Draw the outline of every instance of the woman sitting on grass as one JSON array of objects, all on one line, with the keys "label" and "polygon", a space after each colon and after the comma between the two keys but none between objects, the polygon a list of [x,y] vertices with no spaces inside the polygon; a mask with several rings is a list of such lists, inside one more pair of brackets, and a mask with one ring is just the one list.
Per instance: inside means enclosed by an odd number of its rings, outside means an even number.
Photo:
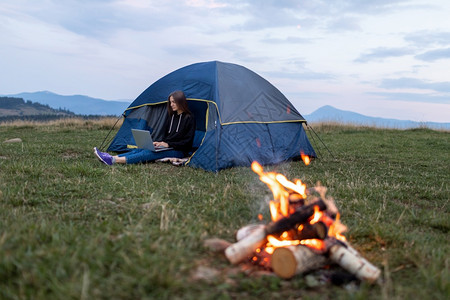
[{"label": "woman sitting on grass", "polygon": [[144,162],[149,162],[168,157],[181,158],[186,157],[191,150],[196,126],[194,117],[188,107],[185,95],[182,91],[175,91],[169,95],[167,108],[169,116],[166,125],[165,135],[162,141],[158,141],[153,143],[155,147],[169,147],[174,149],[159,152],[155,152],[145,149],[133,149],[117,156],[113,156],[105,152],[100,152],[95,146],[94,152],[100,161],[108,165],[112,165],[116,163],[125,164],[134,164]]}]

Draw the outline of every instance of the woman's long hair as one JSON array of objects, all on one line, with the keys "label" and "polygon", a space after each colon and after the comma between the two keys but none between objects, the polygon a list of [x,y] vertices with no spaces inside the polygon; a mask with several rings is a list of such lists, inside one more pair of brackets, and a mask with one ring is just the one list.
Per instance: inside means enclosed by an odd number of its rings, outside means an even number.
[{"label": "woman's long hair", "polygon": [[171,93],[168,97],[168,102],[167,107],[169,115],[170,116],[171,116],[175,113],[172,109],[170,105],[170,97],[173,97],[174,100],[177,105],[179,110],[180,110],[184,113],[191,114],[191,112],[189,109],[185,95],[183,91],[178,90]]}]

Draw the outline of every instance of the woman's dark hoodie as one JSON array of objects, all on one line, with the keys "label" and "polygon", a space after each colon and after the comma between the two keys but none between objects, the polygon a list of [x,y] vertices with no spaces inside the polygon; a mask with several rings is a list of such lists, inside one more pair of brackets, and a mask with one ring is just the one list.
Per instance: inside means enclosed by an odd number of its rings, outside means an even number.
[{"label": "woman's dark hoodie", "polygon": [[195,119],[193,115],[185,112],[178,114],[176,112],[166,120],[166,129],[165,136],[162,140],[165,142],[171,147],[179,151],[183,151],[186,155],[192,150],[192,146],[195,133],[196,125]]}]

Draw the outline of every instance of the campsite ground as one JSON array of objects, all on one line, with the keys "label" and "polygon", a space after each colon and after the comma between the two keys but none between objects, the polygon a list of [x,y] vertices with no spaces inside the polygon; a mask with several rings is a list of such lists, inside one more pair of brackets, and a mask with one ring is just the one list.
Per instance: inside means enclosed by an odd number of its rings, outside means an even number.
[{"label": "campsite ground", "polygon": [[450,133],[425,129],[393,130],[331,125],[319,125],[315,130],[333,154],[334,159],[317,139],[315,144],[322,156],[307,166],[298,161],[265,168],[286,175],[288,179],[299,178],[311,187],[320,181],[335,199],[340,210],[342,222],[349,227],[347,237],[353,246],[374,264],[382,269],[383,284],[352,286],[314,285],[307,277],[299,275],[290,280],[283,280],[274,276],[252,276],[229,264],[225,257],[203,248],[204,239],[215,237],[233,241],[235,232],[240,227],[257,221],[257,215],[261,212],[268,221],[267,201],[272,194],[249,168],[233,168],[214,174],[197,169],[177,167],[162,163],[110,167],[100,164],[92,154],[92,147],[100,144],[108,131],[109,125],[94,121],[78,122],[73,121],[43,125],[25,123],[0,127],[1,142],[13,138],[22,138],[22,143],[0,143],[0,299],[65,299],[70,298],[93,299],[213,299],[348,299],[447,299],[450,293],[449,274],[450,245],[448,232],[450,225],[449,203],[450,161],[449,155]]}]

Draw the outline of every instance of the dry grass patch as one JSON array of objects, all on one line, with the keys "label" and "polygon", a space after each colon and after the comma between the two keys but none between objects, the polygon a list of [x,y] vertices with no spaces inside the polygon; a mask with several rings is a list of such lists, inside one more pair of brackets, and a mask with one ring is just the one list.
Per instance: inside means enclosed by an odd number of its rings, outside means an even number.
[{"label": "dry grass patch", "polygon": [[123,118],[118,119],[117,117],[97,117],[93,118],[87,117],[74,117],[72,118],[64,118],[56,120],[44,121],[19,120],[0,122],[0,126],[18,128],[63,128],[98,129],[110,129],[115,125],[116,128],[120,127],[123,122]]}]

